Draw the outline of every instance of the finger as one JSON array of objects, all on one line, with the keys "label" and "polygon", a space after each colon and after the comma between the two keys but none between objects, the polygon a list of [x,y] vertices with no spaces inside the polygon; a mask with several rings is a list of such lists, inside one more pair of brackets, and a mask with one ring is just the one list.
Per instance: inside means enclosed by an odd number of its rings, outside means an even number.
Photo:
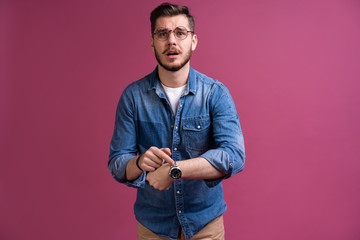
[{"label": "finger", "polygon": [[145,156],[143,160],[142,169],[145,171],[154,171],[162,165],[158,163],[153,161],[152,159],[146,157]]},{"label": "finger", "polygon": [[149,157],[145,156],[147,157],[144,157],[143,161],[142,161],[144,165],[152,167],[158,167],[162,165],[162,160],[155,156]]},{"label": "finger", "polygon": [[[154,151],[154,154],[156,154],[158,158],[162,159],[162,161],[164,160],[170,164],[170,165],[174,166],[175,164],[174,160],[168,155],[171,155],[171,151],[169,150],[171,149],[165,148],[163,149],[159,149],[156,151]],[[166,150],[164,152],[164,149],[168,149]],[[170,153],[170,154],[168,154],[166,153]]]},{"label": "finger", "polygon": [[[148,164],[149,164],[154,167],[159,166],[163,163],[163,160],[157,156],[158,155],[153,152],[156,151],[161,151],[158,149],[149,149],[144,155],[145,162]],[[153,164],[154,162],[155,164],[155,165]]]},{"label": "finger", "polygon": [[168,159],[170,160],[166,160],[171,166],[175,166],[175,161],[171,158]]},{"label": "finger", "polygon": [[165,153],[170,156],[172,155],[171,150],[168,148],[161,148],[161,150]]},{"label": "finger", "polygon": [[[161,150],[165,153],[170,156],[172,155],[171,150],[168,148],[161,148]],[[171,160],[167,159],[167,161],[170,165],[174,166],[175,164],[174,160],[170,157]],[[164,159],[163,161],[165,161]]]}]

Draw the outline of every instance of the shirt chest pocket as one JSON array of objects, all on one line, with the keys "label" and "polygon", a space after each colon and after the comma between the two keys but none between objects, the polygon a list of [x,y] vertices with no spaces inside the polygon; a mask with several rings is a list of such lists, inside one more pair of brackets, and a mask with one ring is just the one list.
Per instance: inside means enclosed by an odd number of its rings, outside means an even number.
[{"label": "shirt chest pocket", "polygon": [[199,119],[184,120],[183,123],[183,129],[184,135],[185,145],[188,150],[194,151],[201,152],[200,154],[211,148],[212,138],[212,133],[211,122],[209,117],[205,118]]}]

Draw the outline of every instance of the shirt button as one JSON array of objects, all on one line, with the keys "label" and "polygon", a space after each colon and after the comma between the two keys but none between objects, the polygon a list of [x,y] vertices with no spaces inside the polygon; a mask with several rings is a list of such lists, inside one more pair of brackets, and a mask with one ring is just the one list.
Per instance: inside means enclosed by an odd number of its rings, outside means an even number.
[{"label": "shirt button", "polygon": [[177,130],[178,128],[176,125],[175,129]]},{"label": "shirt button", "polygon": [[173,126],[175,125],[171,125],[171,128],[175,127]]},{"label": "shirt button", "polygon": [[230,163],[230,166],[233,166],[233,163]]},{"label": "shirt button", "polygon": [[177,194],[180,194],[180,191],[177,191]]},{"label": "shirt button", "polygon": [[196,127],[199,129],[202,127],[199,125]]},{"label": "shirt button", "polygon": [[174,151],[177,151],[177,148],[175,146]]},{"label": "shirt button", "polygon": [[183,212],[180,210],[177,212],[180,214]]}]

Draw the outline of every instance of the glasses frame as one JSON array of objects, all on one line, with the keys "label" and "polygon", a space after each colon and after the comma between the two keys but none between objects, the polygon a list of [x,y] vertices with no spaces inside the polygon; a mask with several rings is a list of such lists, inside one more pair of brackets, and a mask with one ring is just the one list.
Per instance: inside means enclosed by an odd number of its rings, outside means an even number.
[{"label": "glasses frame", "polygon": [[[167,41],[169,39],[171,32],[173,33],[175,38],[178,40],[185,40],[189,34],[189,32],[193,34],[194,34],[194,31],[190,31],[188,30],[184,27],[178,27],[173,30],[170,30],[166,28],[162,30],[160,30],[153,32],[153,37],[155,36],[155,38],[160,41]],[[181,39],[176,36],[175,32],[177,29],[180,30],[186,30],[187,33],[185,37]],[[165,39],[161,39],[158,37],[156,37],[156,35],[161,34],[159,33],[164,33],[162,32],[167,32],[168,34],[167,38]]]}]

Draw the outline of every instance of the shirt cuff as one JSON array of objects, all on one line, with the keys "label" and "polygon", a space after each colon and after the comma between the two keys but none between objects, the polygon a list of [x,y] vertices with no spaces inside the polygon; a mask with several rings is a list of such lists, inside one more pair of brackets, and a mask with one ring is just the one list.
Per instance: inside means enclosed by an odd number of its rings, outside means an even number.
[{"label": "shirt cuff", "polygon": [[218,184],[222,182],[223,179],[224,181],[225,177],[220,177],[222,178],[212,179],[205,179],[204,181],[206,185],[210,188],[217,186]]},{"label": "shirt cuff", "polygon": [[138,178],[132,181],[126,181],[125,184],[130,187],[139,188],[144,188],[145,186],[146,174],[144,171]]},{"label": "shirt cuff", "polygon": [[228,153],[220,149],[211,149],[200,156],[204,158],[212,164],[216,169],[225,174],[225,176],[221,178],[215,179],[206,180],[207,185],[215,186],[223,180],[223,179],[228,178],[232,175],[233,169],[233,163],[230,162],[230,157]]},{"label": "shirt cuff", "polygon": [[145,171],[136,179],[132,181],[128,181],[126,178],[126,167],[128,163],[135,155],[129,154],[124,154],[115,159],[111,161],[108,167],[114,179],[121,183],[122,183],[128,186],[138,188],[143,188],[145,185],[146,175]]}]

